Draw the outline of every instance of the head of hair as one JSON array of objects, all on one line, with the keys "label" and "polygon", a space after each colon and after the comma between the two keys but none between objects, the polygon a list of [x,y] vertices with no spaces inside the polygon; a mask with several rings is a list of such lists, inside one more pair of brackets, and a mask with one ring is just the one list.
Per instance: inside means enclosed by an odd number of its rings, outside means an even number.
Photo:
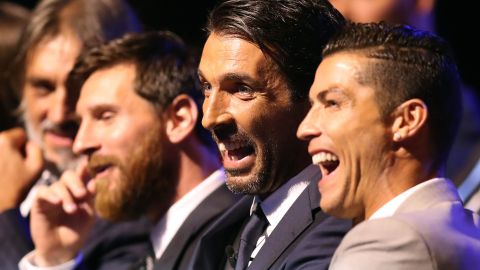
[{"label": "head of hair", "polygon": [[385,119],[401,104],[410,99],[418,98],[426,104],[428,111],[427,126],[429,130],[431,145],[437,164],[440,165],[445,162],[458,129],[462,112],[461,95],[459,85],[459,75],[448,45],[444,40],[437,36],[428,32],[418,30],[406,25],[392,25],[383,22],[379,23],[358,24],[350,23],[329,42],[323,52],[323,57],[327,57],[333,54],[345,52],[358,54],[365,57],[369,60],[358,76],[357,81],[362,84],[374,87],[376,100],[382,115]]},{"label": "head of hair", "polygon": [[270,58],[284,77],[290,89],[292,100],[297,101],[305,101],[308,97],[309,88],[313,81],[316,69],[321,60],[321,51],[329,38],[344,25],[344,20],[341,14],[326,0],[228,0],[220,2],[211,12],[207,24],[207,32],[239,38],[255,44]]},{"label": "head of hair", "polygon": [[61,34],[69,33],[74,35],[80,42],[84,48],[89,48],[103,43],[110,40],[120,37],[129,32],[137,32],[141,31],[141,25],[132,8],[123,0],[42,0],[34,9],[20,41],[20,47],[19,52],[15,61],[16,67],[16,73],[20,75],[17,80],[18,84],[16,87],[18,94],[21,100],[24,80],[27,57],[40,43],[47,41]]},{"label": "head of hair", "polygon": [[15,97],[8,74],[14,57],[18,48],[19,40],[24,28],[28,21],[29,15],[29,11],[25,8],[19,5],[9,2],[0,2],[0,33],[2,33],[0,40],[0,116],[0,130],[4,130],[13,127],[16,121],[13,113],[19,102]]},{"label": "head of hair", "polygon": [[168,31],[160,32],[149,32],[141,34],[128,34],[123,37],[87,51],[81,55],[69,75],[68,86],[72,92],[72,99],[76,100],[84,83],[95,71],[111,67],[115,65],[129,63],[134,64],[136,73],[133,86],[135,93],[151,103],[160,115],[179,94],[187,94],[195,101],[199,115],[195,128],[197,134],[202,143],[208,146],[212,146],[213,142],[210,135],[201,125],[202,114],[200,108],[204,98],[199,88],[196,73],[196,64],[188,53],[187,48],[179,37]]}]

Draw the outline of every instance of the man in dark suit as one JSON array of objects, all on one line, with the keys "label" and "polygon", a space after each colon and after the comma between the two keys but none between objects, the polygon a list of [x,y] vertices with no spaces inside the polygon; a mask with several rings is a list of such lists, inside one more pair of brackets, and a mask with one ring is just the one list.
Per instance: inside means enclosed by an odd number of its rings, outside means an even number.
[{"label": "man in dark suit", "polygon": [[[91,50],[80,57],[70,75],[71,90],[80,92],[76,109],[80,119],[80,125],[73,147],[74,153],[86,156],[89,164],[82,164],[75,173],[64,174],[61,180],[50,187],[41,189],[32,209],[32,234],[36,247],[35,252],[20,263],[26,269],[33,264],[43,267],[64,264],[66,270],[76,263],[74,259],[95,217],[95,211],[103,218],[114,221],[128,220],[146,216],[155,224],[150,234],[153,251],[151,255],[132,268],[151,269],[155,263],[159,269],[185,269],[190,261],[193,249],[200,235],[212,220],[235,202],[235,196],[225,187],[225,175],[219,159],[217,150],[208,132],[201,127],[199,106],[201,93],[197,87],[195,69],[184,45],[178,37],[169,32],[154,32],[136,35],[129,35]],[[73,222],[62,222],[66,219]]]},{"label": "man in dark suit", "polygon": [[[2,149],[0,157],[0,166],[2,174],[0,181],[1,196],[0,203],[0,270],[17,269],[20,258],[34,248],[30,237],[30,228],[28,219],[32,200],[39,186],[54,182],[64,170],[75,166],[77,158],[71,151],[72,143],[76,128],[72,110],[68,102],[69,94],[65,84],[67,75],[79,53],[84,49],[120,36],[127,32],[140,30],[139,23],[131,8],[122,0],[106,0],[102,1],[90,0],[79,1],[75,0],[47,0],[39,2],[32,14],[20,42],[19,52],[15,60],[17,71],[11,73],[19,76],[16,87],[21,101],[20,114],[24,121],[26,132],[18,128],[0,133],[0,144]],[[95,230],[98,234],[91,235],[92,241],[86,241],[83,254],[86,261],[101,261],[102,267],[117,266],[123,263],[127,265],[134,261],[148,250],[148,224],[144,222],[123,223],[122,225],[113,225],[104,221],[98,221]],[[129,256],[122,255],[127,249]]]},{"label": "man in dark suit", "polygon": [[209,36],[204,46],[198,72],[205,97],[202,124],[211,131],[220,149],[227,177],[227,185],[234,192],[248,195],[215,222],[197,247],[191,269],[217,269],[225,267],[239,269],[291,269],[315,264],[318,269],[326,269],[336,247],[350,226],[350,222],[326,216],[319,207],[319,195],[316,185],[321,176],[318,169],[312,164],[307,152],[307,145],[296,138],[295,131],[309,108],[308,91],[314,77],[315,70],[321,59],[320,52],[329,37],[342,27],[344,19],[327,1],[318,0],[287,1],[247,0],[221,1],[210,14],[208,25]]}]

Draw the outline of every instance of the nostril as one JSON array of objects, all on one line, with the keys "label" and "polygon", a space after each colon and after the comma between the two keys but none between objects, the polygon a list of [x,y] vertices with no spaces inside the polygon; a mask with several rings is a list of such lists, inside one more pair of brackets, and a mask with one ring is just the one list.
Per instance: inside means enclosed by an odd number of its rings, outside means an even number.
[{"label": "nostril", "polygon": [[237,126],[232,123],[230,124],[222,124],[215,127],[212,131],[213,135],[219,140],[224,140],[236,133],[237,133]]}]

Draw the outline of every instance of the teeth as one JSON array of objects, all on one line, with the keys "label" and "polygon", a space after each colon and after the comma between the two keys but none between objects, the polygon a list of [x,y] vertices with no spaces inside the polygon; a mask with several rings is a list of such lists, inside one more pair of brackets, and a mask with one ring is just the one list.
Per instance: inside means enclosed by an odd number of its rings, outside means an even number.
[{"label": "teeth", "polygon": [[227,151],[225,150],[231,151],[244,147],[246,143],[244,142],[220,142],[222,143],[218,143],[218,147],[220,152]]},{"label": "teeth", "polygon": [[335,155],[331,153],[327,152],[321,152],[312,156],[312,160],[313,164],[318,164],[328,162],[333,162],[338,161],[338,157]]}]

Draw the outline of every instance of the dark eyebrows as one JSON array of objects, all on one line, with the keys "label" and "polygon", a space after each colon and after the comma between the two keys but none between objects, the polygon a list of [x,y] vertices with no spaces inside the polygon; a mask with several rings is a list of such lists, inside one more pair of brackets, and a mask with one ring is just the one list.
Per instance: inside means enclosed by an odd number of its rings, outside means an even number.
[{"label": "dark eyebrows", "polygon": [[[264,88],[264,84],[263,86],[257,79],[251,77],[249,74],[240,72],[229,72],[231,73],[226,73],[221,75],[220,81],[223,82],[227,81],[234,82],[243,82],[247,84],[251,87],[255,89],[257,89]],[[204,75],[200,69],[198,69],[197,73],[201,81],[202,80],[206,80]]]}]

